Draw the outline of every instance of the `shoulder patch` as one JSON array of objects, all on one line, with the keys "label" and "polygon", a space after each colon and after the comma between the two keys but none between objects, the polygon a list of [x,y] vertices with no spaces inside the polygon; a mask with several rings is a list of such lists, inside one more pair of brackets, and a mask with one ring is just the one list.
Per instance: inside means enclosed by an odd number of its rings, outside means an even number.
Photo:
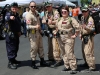
[{"label": "shoulder patch", "polygon": [[60,15],[56,14],[54,15],[55,19],[58,19],[60,17],[58,16]]},{"label": "shoulder patch", "polygon": [[93,23],[94,22],[90,21],[89,20],[88,25],[92,25]]}]

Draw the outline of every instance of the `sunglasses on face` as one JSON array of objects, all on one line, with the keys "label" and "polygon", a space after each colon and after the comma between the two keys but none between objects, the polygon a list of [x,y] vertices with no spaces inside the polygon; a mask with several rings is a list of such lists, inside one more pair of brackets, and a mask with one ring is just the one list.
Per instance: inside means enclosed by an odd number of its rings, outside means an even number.
[{"label": "sunglasses on face", "polygon": [[67,11],[63,11],[60,13],[65,14],[67,13]]},{"label": "sunglasses on face", "polygon": [[29,6],[32,8],[36,8],[36,6]]}]

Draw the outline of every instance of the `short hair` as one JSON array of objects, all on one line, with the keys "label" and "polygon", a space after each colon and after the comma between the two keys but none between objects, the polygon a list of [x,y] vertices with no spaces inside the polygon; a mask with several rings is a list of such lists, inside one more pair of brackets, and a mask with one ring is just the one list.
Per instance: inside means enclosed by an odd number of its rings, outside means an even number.
[{"label": "short hair", "polygon": [[69,7],[67,6],[63,6],[61,9],[61,10],[64,9],[68,11],[69,13]]},{"label": "short hair", "polygon": [[11,5],[11,7],[18,7],[18,3],[17,2],[13,2]]},{"label": "short hair", "polygon": [[35,3],[36,5],[36,2],[35,1],[31,1],[29,4],[30,6],[31,3]]}]

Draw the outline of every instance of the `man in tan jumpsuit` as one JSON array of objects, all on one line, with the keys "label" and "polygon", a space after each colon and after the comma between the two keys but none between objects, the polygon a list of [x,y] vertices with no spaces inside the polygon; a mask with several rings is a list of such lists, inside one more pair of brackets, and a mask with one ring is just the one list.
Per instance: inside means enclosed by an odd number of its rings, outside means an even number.
[{"label": "man in tan jumpsuit", "polygon": [[64,64],[65,67],[64,68],[62,71],[67,71],[71,69],[72,70],[71,73],[76,73],[77,68],[77,64],[76,59],[74,53],[74,47],[75,39],[79,32],[79,23],[76,21],[77,20],[71,17],[69,17],[68,13],[69,15],[69,8],[67,7],[62,7],[61,11],[62,13],[62,17],[59,19],[58,20],[56,24],[59,34],[60,34],[59,41],[60,46],[62,53]]},{"label": "man in tan jumpsuit", "polygon": [[35,62],[37,54],[38,52],[41,61],[40,62],[41,67],[42,66],[46,66],[47,65],[44,60],[43,46],[42,40],[42,36],[41,36],[39,31],[41,30],[40,27],[40,23],[38,13],[36,10],[36,3],[33,1],[31,1],[29,5],[30,11],[27,13],[26,17],[27,29],[29,30],[28,35],[31,46],[30,55],[31,53],[32,64],[32,68],[37,69],[39,68],[35,65]]},{"label": "man in tan jumpsuit", "polygon": [[81,20],[81,25],[82,23],[81,28],[80,37],[82,40],[82,49],[83,57],[85,61],[86,62],[82,65],[81,66],[85,67],[85,66],[89,67],[90,72],[92,69],[92,71],[95,70],[95,63],[94,50],[94,36],[92,32],[93,32],[94,28],[94,23],[93,18],[89,15],[89,11],[88,7],[83,7],[82,10],[83,17],[82,15]]},{"label": "man in tan jumpsuit", "polygon": [[[54,64],[54,68],[55,67],[59,65],[61,65],[61,61],[60,52],[59,46],[57,42],[57,39],[54,33],[56,32],[54,31],[55,29],[56,20],[60,17],[59,12],[55,9],[52,8],[52,4],[48,2],[47,3],[46,1],[45,6],[47,10],[45,13],[45,17],[43,18],[42,23],[46,23],[48,26],[48,30],[50,30],[50,33],[54,35],[52,35],[48,36],[48,50],[49,48],[48,54],[48,58],[50,61],[54,60],[57,62]],[[48,20],[48,22],[45,21]]]}]

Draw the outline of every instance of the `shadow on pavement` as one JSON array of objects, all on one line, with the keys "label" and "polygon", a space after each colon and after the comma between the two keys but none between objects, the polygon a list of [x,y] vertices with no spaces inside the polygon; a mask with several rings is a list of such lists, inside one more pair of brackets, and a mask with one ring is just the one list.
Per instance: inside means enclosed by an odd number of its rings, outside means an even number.
[{"label": "shadow on pavement", "polygon": [[[81,65],[80,63],[77,67],[79,68],[76,70],[81,71],[85,71],[89,69],[89,67],[83,67],[79,66]],[[100,71],[100,64],[96,64],[96,70],[94,71]]]},{"label": "shadow on pavement", "polygon": [[[31,66],[32,62],[31,60],[23,60],[25,61],[21,61],[21,64],[17,67],[29,66]],[[36,64],[39,63],[39,60],[36,60]]]}]

